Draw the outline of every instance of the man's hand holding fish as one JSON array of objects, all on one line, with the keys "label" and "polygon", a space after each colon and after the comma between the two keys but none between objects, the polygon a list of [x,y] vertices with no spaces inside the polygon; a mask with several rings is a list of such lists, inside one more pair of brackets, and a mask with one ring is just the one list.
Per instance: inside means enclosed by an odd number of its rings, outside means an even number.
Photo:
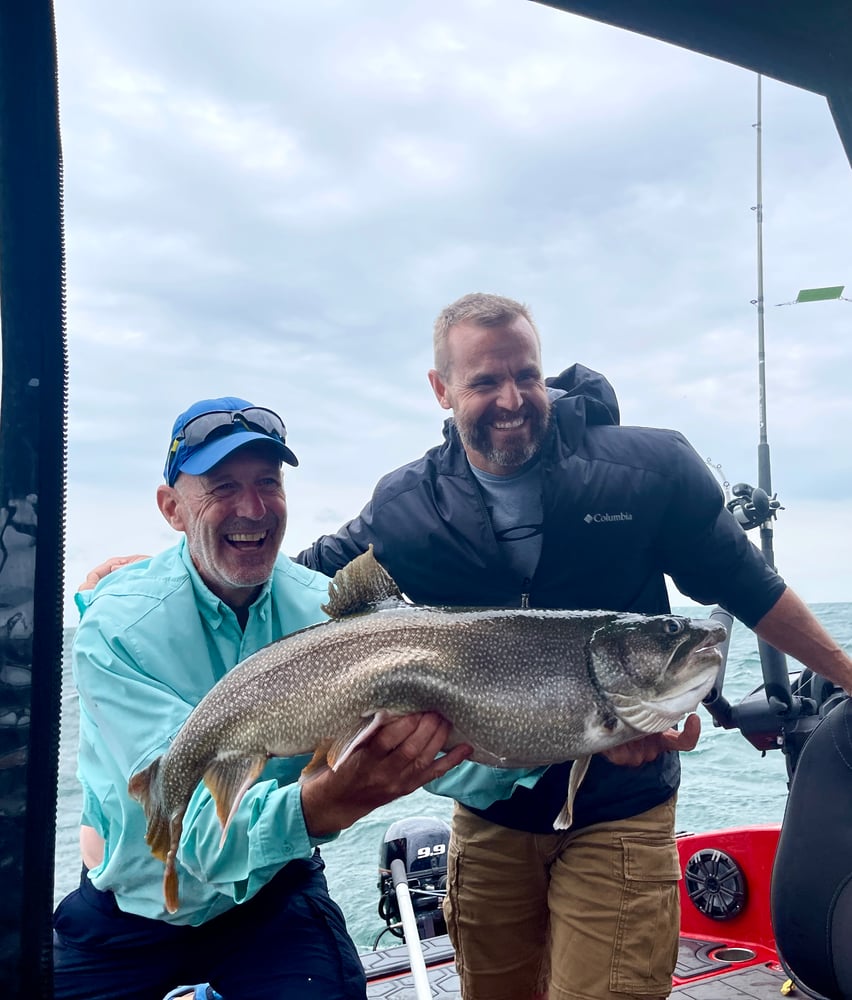
[{"label": "man's hand holding fish", "polygon": [[306,826],[312,837],[326,837],[347,827],[373,810],[442,776],[471,754],[473,748],[466,744],[455,747],[442,756],[437,756],[448,741],[452,726],[435,712],[409,714],[393,719],[376,730],[370,739],[360,745],[335,769],[328,768],[303,783],[301,797]]},{"label": "man's hand holding fish", "polygon": [[621,766],[638,766],[653,761],[662,754],[669,751],[686,752],[693,750],[697,745],[701,730],[699,715],[691,714],[686,717],[682,729],[669,729],[662,733],[646,735],[603,751],[603,755],[612,763]]}]

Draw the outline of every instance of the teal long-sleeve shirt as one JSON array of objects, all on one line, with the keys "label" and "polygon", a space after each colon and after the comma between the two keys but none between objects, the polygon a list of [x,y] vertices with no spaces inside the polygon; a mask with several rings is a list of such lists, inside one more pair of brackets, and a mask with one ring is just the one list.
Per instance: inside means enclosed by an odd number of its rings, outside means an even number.
[{"label": "teal long-sleeve shirt", "polygon": [[76,595],[82,617],[73,643],[72,666],[80,703],[78,774],[83,790],[82,823],[94,827],[105,840],[105,860],[88,874],[96,888],[113,891],[121,910],[180,924],[198,925],[251,897],[290,860],[309,857],[318,841],[308,835],[302,812],[298,776],[309,757],[272,760],[241,802],[223,846],[219,846],[221,830],[212,798],[203,783],[195,791],[186,812],[177,860],[180,885],[180,908],[170,915],[163,906],[163,863],[152,856],[145,840],[146,823],[142,806],[127,794],[128,779],[164,752],[193,708],[221,677],[248,655],[287,634],[325,620],[321,605],[328,597],[328,578],[279,556],[271,578],[249,610],[248,624],[241,630],[233,611],[208,590],[193,566],[184,538],[180,544],[146,561],[130,565],[109,575],[95,589]]}]

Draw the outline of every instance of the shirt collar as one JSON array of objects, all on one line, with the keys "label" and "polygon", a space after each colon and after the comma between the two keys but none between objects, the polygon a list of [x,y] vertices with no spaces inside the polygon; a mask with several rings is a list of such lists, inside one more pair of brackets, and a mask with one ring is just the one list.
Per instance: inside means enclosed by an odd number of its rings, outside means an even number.
[{"label": "shirt collar", "polygon": [[[211,591],[200,576],[192,560],[186,536],[183,536],[180,546],[180,557],[189,575],[199,612],[212,627],[217,628],[225,618],[232,620],[236,618],[235,612],[223,601]],[[250,607],[250,617],[269,605],[271,598],[271,576],[262,586],[260,593]]]}]

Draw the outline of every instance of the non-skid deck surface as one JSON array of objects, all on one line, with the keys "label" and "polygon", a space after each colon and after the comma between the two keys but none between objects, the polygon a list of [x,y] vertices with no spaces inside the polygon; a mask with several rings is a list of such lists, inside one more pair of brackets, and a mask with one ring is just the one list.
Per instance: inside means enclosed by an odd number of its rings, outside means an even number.
[{"label": "non-skid deck surface", "polygon": [[780,991],[788,977],[783,972],[765,965],[757,965],[736,969],[710,979],[679,985],[671,995],[681,1000],[778,1000],[782,995]]},{"label": "non-skid deck surface", "polygon": [[[719,974],[710,979],[695,979],[677,986],[671,996],[680,1000],[779,1000],[781,987],[787,978],[784,973],[766,965],[743,966],[723,965]],[[408,952],[405,945],[361,956],[369,980],[367,993],[369,1000],[416,1000],[413,979],[410,973]],[[441,936],[421,942],[433,998],[437,1000],[460,1000],[459,982],[453,961],[453,952],[447,936]],[[676,974],[679,979],[701,976],[711,971],[720,970],[720,964],[709,958],[709,953],[715,946],[706,942],[681,939]]]}]

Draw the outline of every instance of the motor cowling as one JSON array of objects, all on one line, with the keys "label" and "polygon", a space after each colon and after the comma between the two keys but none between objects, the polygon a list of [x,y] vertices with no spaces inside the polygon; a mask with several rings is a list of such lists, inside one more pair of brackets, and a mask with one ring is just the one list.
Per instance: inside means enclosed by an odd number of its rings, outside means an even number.
[{"label": "motor cowling", "polygon": [[392,933],[403,938],[399,909],[391,875],[391,862],[401,860],[404,864],[412,903],[421,939],[446,933],[441,904],[446,891],[450,826],[440,819],[420,816],[408,818],[395,822],[387,829],[379,853],[379,913]]}]

